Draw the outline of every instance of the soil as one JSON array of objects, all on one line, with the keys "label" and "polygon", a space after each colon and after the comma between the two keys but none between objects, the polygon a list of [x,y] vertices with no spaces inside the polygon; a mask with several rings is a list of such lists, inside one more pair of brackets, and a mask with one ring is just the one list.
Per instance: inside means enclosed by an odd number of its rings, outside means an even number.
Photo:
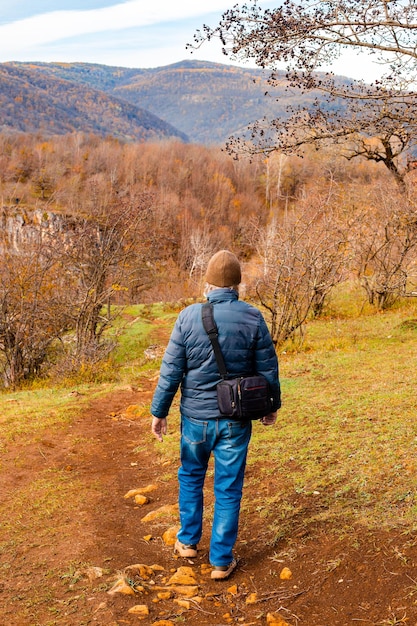
[{"label": "soil", "polygon": [[[146,514],[164,505],[175,505],[177,497],[176,466],[166,464],[149,443],[149,417],[126,418],[126,407],[149,401],[155,381],[141,380],[137,389],[125,389],[94,401],[75,418],[70,426],[44,437],[42,442],[25,447],[17,469],[18,444],[2,459],[3,468],[8,468],[8,487],[25,484],[33,474],[49,468],[62,471],[77,479],[85,495],[70,516],[51,511],[51,529],[55,519],[59,529],[49,539],[17,544],[16,552],[2,554],[4,578],[0,585],[0,623],[6,626],[48,625],[79,626],[86,624],[109,626],[132,624],[246,625],[271,623],[294,626],[348,626],[417,624],[417,539],[396,529],[391,532],[371,531],[365,528],[352,528],[350,533],[341,534],[319,522],[307,530],[304,525],[294,526],[291,540],[271,541],[271,530],[257,510],[252,510],[250,480],[244,494],[245,503],[236,551],[238,568],[227,581],[212,581],[205,566],[208,561],[209,519],[197,558],[187,560],[174,556],[172,546],[164,543],[162,534],[179,520],[168,514],[151,522],[141,521]],[[198,599],[176,602],[177,596],[165,598],[164,591],[173,573],[185,565],[195,573]],[[149,493],[150,502],[141,506],[125,496],[130,489],[156,484],[157,489]],[[130,586],[143,587],[131,595],[107,593],[123,574]],[[158,565],[148,576],[132,575],[127,568],[133,564]],[[143,619],[129,611],[134,605],[146,605],[150,614]],[[212,502],[210,479],[207,480],[207,506]],[[289,579],[283,578],[285,567],[292,573]],[[267,487],[279,489],[280,479],[277,475],[276,484]],[[257,472],[256,463],[247,470]]]}]

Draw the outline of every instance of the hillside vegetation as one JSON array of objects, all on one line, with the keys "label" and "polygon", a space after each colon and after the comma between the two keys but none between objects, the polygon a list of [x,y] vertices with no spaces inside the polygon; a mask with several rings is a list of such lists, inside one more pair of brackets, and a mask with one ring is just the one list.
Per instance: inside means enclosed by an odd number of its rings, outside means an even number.
[{"label": "hillside vegetation", "polygon": [[[22,626],[134,623],[131,611],[139,604],[151,619],[213,626],[223,623],[349,626],[354,622],[396,626],[417,621],[417,543],[415,477],[417,467],[415,409],[417,330],[417,198],[414,172],[401,191],[382,165],[342,160],[336,149],[305,151],[303,159],[282,154],[236,161],[218,148],[173,141],[127,141],[111,136],[64,131],[53,135],[7,132],[0,134],[0,371],[0,490],[2,572],[0,622]],[[241,259],[244,279],[240,296],[260,307],[266,317],[280,362],[283,402],[277,425],[269,430],[255,423],[248,464],[237,555],[240,565],[227,587],[214,586],[207,567],[207,533],[196,561],[187,565],[197,578],[193,598],[176,597],[168,578],[178,566],[164,532],[175,533],[179,427],[178,401],[173,402],[166,445],[160,446],[149,433],[149,410],[161,359],[178,311],[201,298],[207,261],[218,248],[231,248]],[[79,96],[78,85],[67,78],[73,68],[64,67],[67,77],[36,74],[40,92],[52,81]],[[125,494],[133,488],[154,488],[144,510]],[[118,73],[95,67],[97,83],[114,90]],[[154,572],[146,580],[132,579],[129,566],[143,564]],[[209,469],[204,532],[209,528],[213,506]],[[149,522],[146,513],[167,505],[170,512]],[[138,83],[138,75],[120,71],[124,87]],[[108,593],[121,577],[127,594]],[[33,70],[11,66],[8,72],[17,76]],[[84,76],[93,68],[77,67]]]},{"label": "hillside vegetation", "polygon": [[7,132],[17,131],[39,133],[45,136],[65,134],[78,131],[104,136],[112,136],[131,141],[146,141],[172,137],[187,142],[187,136],[139,105],[135,105],[85,84],[78,84],[56,75],[49,75],[37,70],[31,64],[20,66],[9,64],[0,64],[0,91],[1,123],[0,130]]},{"label": "hillside vegetation", "polygon": [[413,178],[406,193],[402,195],[382,167],[354,163],[346,164],[334,152],[306,154],[304,159],[275,155],[267,160],[235,161],[219,149],[179,143],[134,143],[74,134],[47,140],[33,135],[0,136],[2,212],[0,290],[0,360],[4,385],[13,387],[47,375],[65,375],[80,368],[94,376],[117,345],[116,319],[122,305],[193,298],[202,291],[205,265],[213,252],[221,248],[233,248],[247,268],[244,291],[264,308],[276,347],[290,339],[302,343],[305,324],[327,312],[334,289],[352,279],[361,286],[364,298],[376,311],[387,310],[400,299],[415,296],[417,235]]},{"label": "hillside vegetation", "polygon": [[[70,129],[112,134],[137,138],[140,131],[134,132],[133,125],[142,123],[147,131],[143,130],[141,137],[149,139],[152,127],[156,136],[174,135],[192,142],[210,145],[223,143],[230,135],[239,132],[256,119],[285,116],[286,105],[305,105],[314,100],[316,93],[304,94],[291,90],[282,73],[282,84],[273,88],[267,83],[267,71],[199,61],[185,61],[171,65],[149,69],[124,68],[82,63],[8,63],[0,65],[3,75],[0,84],[0,94],[10,111],[6,119],[8,127],[31,131],[36,128],[54,130],[58,133],[66,132]],[[143,108],[170,126],[164,125],[145,113]],[[49,92],[52,98],[47,102],[40,99],[42,93],[44,98]],[[85,121],[78,115],[80,107]],[[20,94],[23,99],[16,101]],[[29,99],[33,95],[33,105]]]}]

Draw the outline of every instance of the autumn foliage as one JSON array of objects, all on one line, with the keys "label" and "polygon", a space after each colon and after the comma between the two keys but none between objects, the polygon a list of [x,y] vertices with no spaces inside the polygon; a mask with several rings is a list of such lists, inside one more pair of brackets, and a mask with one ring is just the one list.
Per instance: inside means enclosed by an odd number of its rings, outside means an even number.
[{"label": "autumn foliage", "polygon": [[51,363],[61,363],[62,368],[97,362],[110,353],[118,337],[108,332],[121,305],[201,296],[206,261],[217,248],[228,247],[237,253],[246,267],[245,294],[264,307],[277,346],[292,337],[311,315],[322,315],[335,284],[357,277],[370,301],[379,309],[390,305],[399,296],[410,295],[417,240],[413,184],[401,195],[383,168],[367,163],[346,163],[334,151],[306,153],[304,159],[277,154],[238,162],[219,149],[179,143],[129,143],[77,134],[47,139],[31,135],[0,135],[0,181],[2,201],[0,248],[0,347],[4,385],[13,386],[46,372]]}]

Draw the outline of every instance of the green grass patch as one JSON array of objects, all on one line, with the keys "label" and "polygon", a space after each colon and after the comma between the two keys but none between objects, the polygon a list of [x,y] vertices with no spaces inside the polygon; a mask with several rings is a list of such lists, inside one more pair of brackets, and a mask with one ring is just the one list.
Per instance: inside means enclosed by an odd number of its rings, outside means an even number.
[{"label": "green grass patch", "polygon": [[155,363],[150,363],[145,353],[146,349],[153,344],[165,347],[179,310],[170,305],[160,304],[150,305],[137,305],[125,308],[119,322],[122,326],[122,331],[119,337],[117,346],[111,359],[120,380],[124,381],[133,379],[139,373],[147,373],[155,368]]},{"label": "green grass patch", "polygon": [[[30,546],[26,544],[26,548],[38,547],[43,543],[48,546],[55,535],[65,536],[65,516],[69,515],[68,504],[69,502],[72,510],[77,509],[85,499],[85,491],[82,484],[69,473],[64,470],[54,470],[48,469],[35,476],[33,480],[22,488],[18,487],[9,494],[7,501],[0,504],[0,515],[4,521],[2,525],[4,536],[15,545],[19,545],[21,532],[23,528],[26,534],[29,530],[33,539]],[[52,528],[50,519],[54,519]]]},{"label": "green grass patch", "polygon": [[61,386],[49,388],[45,387],[0,394],[0,450],[15,440],[22,442],[22,438],[28,441],[34,440],[44,432],[53,430],[70,423],[74,416],[89,402],[95,397],[108,393],[113,385],[102,385],[98,386],[86,385],[79,385],[75,390]]},{"label": "green grass patch", "polygon": [[403,306],[386,313],[319,320],[309,323],[305,343],[297,353],[284,348],[279,356],[283,393],[283,404],[275,429],[262,429],[255,425],[249,464],[264,469],[264,478],[274,485],[264,512],[273,527],[283,511],[288,534],[293,532],[296,525],[322,521],[341,528],[357,523],[379,528],[402,527],[408,530],[417,530],[416,514],[415,478],[417,467],[417,424],[415,420],[415,391],[417,383],[417,371],[414,365],[417,354],[417,329],[411,321],[417,317],[416,302],[406,301]]},{"label": "green grass patch", "polygon": [[[0,541],[0,552],[2,556],[0,571],[3,580],[8,579],[15,582],[16,588],[12,601],[15,605],[13,609],[13,623],[37,626],[55,625],[65,620],[67,615],[73,614],[77,624],[86,624],[91,621],[86,617],[85,602],[85,594],[89,592],[84,586],[76,594],[72,593],[62,571],[65,561],[71,557],[70,547],[65,554],[59,552],[59,558],[54,558],[54,545],[58,552],[62,549],[63,542],[71,546],[76,538],[84,537],[85,529],[82,511],[87,499],[100,495],[97,486],[93,482],[86,490],[85,481],[79,479],[71,473],[61,469],[48,469],[33,475],[33,479],[22,486],[16,485],[0,503],[0,516],[2,520],[2,531]],[[51,621],[44,619],[48,612],[51,616]],[[10,615],[11,602],[6,603]],[[61,594],[56,597],[57,590]]]}]

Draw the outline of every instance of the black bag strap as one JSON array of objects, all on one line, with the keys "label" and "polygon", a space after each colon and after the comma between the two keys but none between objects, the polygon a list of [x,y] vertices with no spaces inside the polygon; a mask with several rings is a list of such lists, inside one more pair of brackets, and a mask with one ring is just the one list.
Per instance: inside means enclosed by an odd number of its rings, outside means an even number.
[{"label": "black bag strap", "polygon": [[202,320],[203,326],[208,335],[212,345],[220,374],[223,379],[226,379],[228,375],[223,355],[218,340],[218,330],[214,319],[213,310],[213,303],[207,302],[202,305]]}]

